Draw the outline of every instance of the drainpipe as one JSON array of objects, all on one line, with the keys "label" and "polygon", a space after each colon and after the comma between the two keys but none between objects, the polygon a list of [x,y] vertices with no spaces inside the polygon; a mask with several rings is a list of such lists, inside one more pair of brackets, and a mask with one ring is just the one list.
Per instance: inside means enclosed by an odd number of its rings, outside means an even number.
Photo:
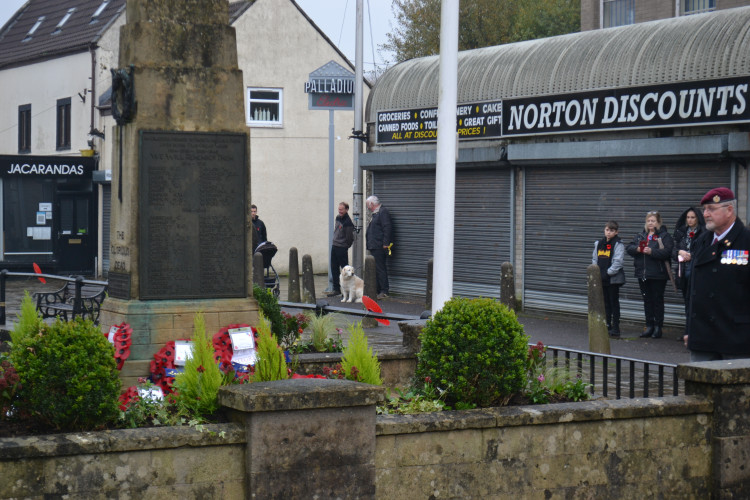
[{"label": "drainpipe", "polygon": [[94,130],[95,108],[96,84],[96,46],[92,43],[89,48],[90,53],[91,57],[91,78],[90,99],[91,97],[90,106],[90,132]]}]

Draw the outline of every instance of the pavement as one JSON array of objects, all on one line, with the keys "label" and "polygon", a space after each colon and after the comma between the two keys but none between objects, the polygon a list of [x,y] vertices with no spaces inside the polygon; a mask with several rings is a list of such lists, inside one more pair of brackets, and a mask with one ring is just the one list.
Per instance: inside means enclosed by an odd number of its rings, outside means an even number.
[{"label": "pavement", "polygon": [[[622,336],[618,339],[610,339],[611,354],[640,360],[676,364],[689,362],[689,353],[682,343],[682,331],[667,329],[661,339],[641,339],[642,324],[621,324]],[[587,318],[531,313],[518,313],[519,320],[532,343],[540,341],[546,345],[585,351],[589,350]],[[40,283],[36,277],[20,278],[8,278],[6,286],[6,326],[0,325],[0,330],[10,330],[19,310],[24,291],[34,292],[55,290],[63,286],[63,282]],[[384,312],[414,316],[415,320],[427,308],[422,297],[394,295],[376,301]],[[402,337],[397,321],[391,321],[389,325],[380,325],[364,328],[370,343],[376,350],[402,346]],[[316,297],[332,306],[363,310],[362,304],[340,303],[341,297],[326,297],[324,291],[327,287],[327,275],[315,275]],[[337,323],[344,329],[350,322],[359,321],[358,316],[341,316]],[[280,279],[281,301],[287,300],[287,277],[283,275]],[[289,308],[290,314],[298,311]]]}]

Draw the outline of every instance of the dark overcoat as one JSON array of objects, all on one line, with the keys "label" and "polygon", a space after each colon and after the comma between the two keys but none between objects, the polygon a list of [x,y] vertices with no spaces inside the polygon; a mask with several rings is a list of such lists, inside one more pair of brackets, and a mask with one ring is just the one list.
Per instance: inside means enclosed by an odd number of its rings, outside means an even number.
[{"label": "dark overcoat", "polygon": [[734,225],[726,237],[716,244],[712,244],[714,233],[706,230],[696,242],[696,249],[692,256],[693,269],[690,282],[690,299],[687,329],[688,333],[688,348],[692,350],[730,354],[750,354],[750,264],[747,260],[750,250],[750,230],[737,218]]}]

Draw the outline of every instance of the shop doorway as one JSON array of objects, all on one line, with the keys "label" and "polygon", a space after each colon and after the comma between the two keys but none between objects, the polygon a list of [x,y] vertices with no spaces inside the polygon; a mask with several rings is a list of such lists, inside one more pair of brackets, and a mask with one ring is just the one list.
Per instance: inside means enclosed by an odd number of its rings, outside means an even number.
[{"label": "shop doorway", "polygon": [[61,272],[91,274],[94,268],[94,245],[95,239],[92,233],[91,206],[91,194],[58,194],[59,210],[58,226],[56,232],[56,245],[59,262],[58,269]]}]

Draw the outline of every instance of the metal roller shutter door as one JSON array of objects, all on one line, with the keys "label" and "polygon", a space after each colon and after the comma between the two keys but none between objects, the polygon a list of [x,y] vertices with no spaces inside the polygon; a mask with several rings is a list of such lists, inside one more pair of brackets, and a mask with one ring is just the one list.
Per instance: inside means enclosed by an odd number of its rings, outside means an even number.
[{"label": "metal roller shutter door", "polygon": [[[458,169],[456,176],[455,230],[454,237],[454,295],[499,297],[500,269],[503,262],[510,260],[509,244],[510,226],[510,171],[506,169]],[[373,176],[373,191],[390,211],[394,227],[394,250],[389,262],[389,277],[392,292],[423,296],[425,292],[427,264],[433,253],[435,172],[422,170],[410,172],[375,172]]]},{"label": "metal roller shutter door", "polygon": [[[528,167],[525,174],[524,308],[587,314],[586,268],[591,262],[594,241],[602,237],[606,220],[613,219],[619,223],[619,235],[626,245],[631,242],[635,234],[642,231],[646,213],[652,210],[658,210],[670,234],[674,232],[676,220],[686,208],[697,205],[705,192],[714,187],[731,185],[731,169],[729,164],[680,164],[583,167]],[[620,290],[622,318],[643,321],[642,301],[634,273],[633,258],[626,254],[624,266],[628,283]],[[668,283],[665,301],[665,324],[684,325],[684,308],[681,294],[674,292]]]}]

